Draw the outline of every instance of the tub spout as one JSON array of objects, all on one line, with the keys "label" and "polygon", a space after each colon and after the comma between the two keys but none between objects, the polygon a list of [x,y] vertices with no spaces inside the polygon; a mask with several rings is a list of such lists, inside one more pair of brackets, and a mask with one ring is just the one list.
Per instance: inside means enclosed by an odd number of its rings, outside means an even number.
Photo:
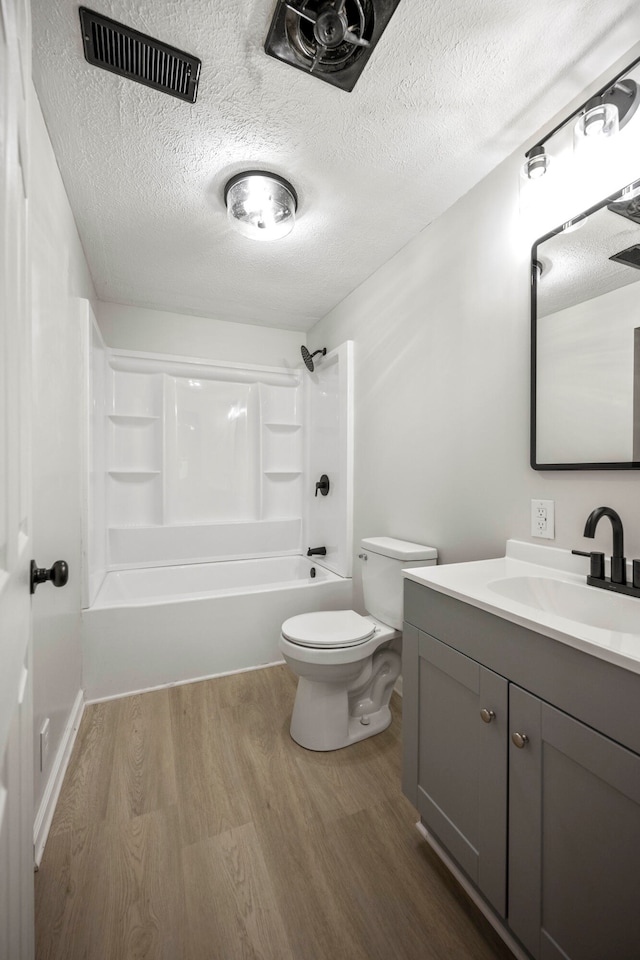
[{"label": "tub spout", "polygon": [[326,556],[326,547],[322,546],[313,548],[309,547],[307,553],[308,557],[316,555],[322,556]]}]

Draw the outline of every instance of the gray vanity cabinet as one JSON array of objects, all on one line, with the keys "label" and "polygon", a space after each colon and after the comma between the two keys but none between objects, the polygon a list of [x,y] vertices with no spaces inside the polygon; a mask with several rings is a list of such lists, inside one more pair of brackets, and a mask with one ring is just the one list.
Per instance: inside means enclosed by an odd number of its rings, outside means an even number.
[{"label": "gray vanity cabinet", "polygon": [[403,790],[417,808],[425,827],[460,867],[485,900],[488,909],[536,960],[640,960],[640,676],[408,580],[405,589],[405,624],[403,648]]},{"label": "gray vanity cabinet", "polygon": [[[419,718],[419,742],[416,803],[424,824],[439,838],[501,916],[505,915],[506,816],[507,812],[507,748],[506,744],[508,684],[505,679],[428,635],[421,632],[418,639],[420,705]],[[487,721],[481,719],[481,710]]]},{"label": "gray vanity cabinet", "polygon": [[510,726],[513,732],[524,733],[528,740],[520,749],[511,741],[509,764],[509,866],[508,925],[533,955],[548,960],[636,960],[640,955],[640,757],[518,687],[510,685]]}]

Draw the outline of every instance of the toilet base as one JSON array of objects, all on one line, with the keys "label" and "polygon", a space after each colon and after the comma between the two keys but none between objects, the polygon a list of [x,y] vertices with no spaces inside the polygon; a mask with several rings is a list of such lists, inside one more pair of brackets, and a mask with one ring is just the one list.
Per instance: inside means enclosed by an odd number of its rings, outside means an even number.
[{"label": "toilet base", "polygon": [[347,690],[336,688],[336,684],[322,683],[300,677],[291,721],[290,732],[292,739],[304,748],[315,751],[330,751],[337,750],[382,732],[389,727],[392,717],[388,704],[384,704],[375,712],[354,716],[349,716],[349,696]]},{"label": "toilet base", "polygon": [[391,722],[391,712],[388,707],[393,685],[400,671],[400,657],[395,651],[386,650],[377,654],[364,668],[362,679],[367,678],[365,683],[358,685],[357,681],[349,687],[345,684],[323,682],[300,677],[291,719],[291,738],[308,750],[339,750],[386,730]]}]

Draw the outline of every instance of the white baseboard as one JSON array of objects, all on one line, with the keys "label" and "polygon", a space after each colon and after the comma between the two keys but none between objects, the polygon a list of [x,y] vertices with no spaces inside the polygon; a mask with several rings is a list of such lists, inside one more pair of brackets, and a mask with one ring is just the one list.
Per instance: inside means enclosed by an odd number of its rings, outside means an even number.
[{"label": "white baseboard", "polygon": [[195,677],[183,680],[169,682],[153,686],[100,697],[93,698],[86,701],[85,705],[90,705],[115,700],[183,685],[191,684],[247,672],[251,672],[277,666],[282,666],[285,662],[284,660],[280,660],[224,672]]},{"label": "white baseboard", "polygon": [[73,706],[49,775],[41,802],[34,823],[34,857],[36,869],[40,865],[57,802],[85,705],[83,690],[79,690]]},{"label": "white baseboard", "polygon": [[422,822],[418,821],[416,825],[418,831],[439,856],[477,907],[514,955],[517,960],[531,960],[525,952],[498,919],[469,880],[440,844],[427,829]]}]

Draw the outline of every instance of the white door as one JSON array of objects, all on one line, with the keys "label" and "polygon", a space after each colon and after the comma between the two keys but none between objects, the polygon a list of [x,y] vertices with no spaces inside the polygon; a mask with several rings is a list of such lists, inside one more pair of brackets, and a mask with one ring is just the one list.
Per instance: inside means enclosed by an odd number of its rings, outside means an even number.
[{"label": "white door", "polygon": [[33,797],[31,673],[29,481],[29,386],[30,326],[27,272],[27,95],[30,72],[30,29],[28,0],[0,0],[0,960],[26,960],[33,956]]}]

